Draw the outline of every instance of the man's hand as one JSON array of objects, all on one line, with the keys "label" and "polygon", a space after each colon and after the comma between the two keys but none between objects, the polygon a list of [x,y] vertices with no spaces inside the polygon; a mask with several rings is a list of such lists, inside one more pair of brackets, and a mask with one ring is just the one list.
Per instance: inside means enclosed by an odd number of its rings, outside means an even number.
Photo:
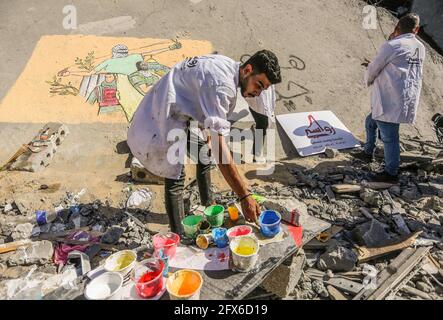
[{"label": "man's hand", "polygon": [[258,217],[261,213],[261,209],[258,203],[250,196],[249,196],[244,199],[241,202],[242,211],[247,221],[254,222],[258,224]]}]

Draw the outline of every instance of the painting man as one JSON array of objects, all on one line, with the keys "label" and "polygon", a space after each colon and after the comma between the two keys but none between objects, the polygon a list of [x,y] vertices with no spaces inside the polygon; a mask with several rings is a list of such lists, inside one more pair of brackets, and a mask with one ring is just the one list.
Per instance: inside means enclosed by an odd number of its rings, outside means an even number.
[{"label": "painting man", "polygon": [[[195,144],[189,130],[190,120],[196,120],[202,129],[207,129],[211,134],[205,143],[211,142],[211,149],[220,170],[228,184],[237,195],[246,219],[255,222],[260,212],[260,208],[239,173],[224,138],[230,134],[230,123],[227,119],[232,113],[236,104],[237,87],[241,88],[242,97],[256,97],[273,84],[281,82],[280,68],[277,57],[266,49],[254,54],[249,60],[242,64],[222,55],[211,55],[189,58],[177,64],[163,77],[157,82],[145,96],[136,111],[128,132],[128,144],[133,154],[144,166],[149,171],[158,176],[165,178],[165,202],[172,232],[183,233],[181,221],[185,217],[183,195],[185,177],[183,152],[179,154],[180,161],[171,161],[171,151],[179,143],[182,149],[188,144]],[[198,157],[197,178],[202,206],[206,206],[214,203],[211,191],[210,162]],[[167,136],[176,131],[183,132],[177,141]],[[197,138],[199,155],[205,144]]]},{"label": "painting man", "polygon": [[371,104],[372,112],[366,117],[366,141],[363,152],[359,157],[371,162],[375,146],[377,128],[379,132],[384,145],[385,171],[372,176],[373,181],[388,182],[397,182],[400,159],[399,128],[401,123],[414,123],[416,119],[419,100],[422,85],[423,65],[425,57],[425,46],[415,37],[419,30],[420,18],[415,14],[408,14],[400,19],[389,40],[383,44],[373,62],[367,64],[367,85],[371,87]]}]

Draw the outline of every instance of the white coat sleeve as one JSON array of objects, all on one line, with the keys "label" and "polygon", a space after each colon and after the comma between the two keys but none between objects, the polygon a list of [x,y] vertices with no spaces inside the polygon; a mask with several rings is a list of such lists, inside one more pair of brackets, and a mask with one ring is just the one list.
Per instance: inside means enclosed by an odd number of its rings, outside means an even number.
[{"label": "white coat sleeve", "polygon": [[199,100],[205,117],[204,123],[204,127],[224,136],[229,136],[231,124],[227,119],[227,115],[230,109],[230,107],[235,101],[235,93],[229,86],[217,85],[202,88]]},{"label": "white coat sleeve", "polygon": [[366,82],[368,87],[371,86],[377,77],[384,68],[391,60],[394,53],[394,50],[387,40],[381,47],[378,53],[372,62],[368,66],[366,76]]}]

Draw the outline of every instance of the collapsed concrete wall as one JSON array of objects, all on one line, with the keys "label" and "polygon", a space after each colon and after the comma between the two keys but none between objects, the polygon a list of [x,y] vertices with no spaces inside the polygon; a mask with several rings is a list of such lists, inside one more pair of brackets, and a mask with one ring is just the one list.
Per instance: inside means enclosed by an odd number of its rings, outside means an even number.
[{"label": "collapsed concrete wall", "polygon": [[420,15],[421,19],[421,24],[424,32],[432,38],[442,51],[443,49],[443,30],[442,26],[443,22],[443,2],[440,0],[414,0],[412,7],[412,11]]}]

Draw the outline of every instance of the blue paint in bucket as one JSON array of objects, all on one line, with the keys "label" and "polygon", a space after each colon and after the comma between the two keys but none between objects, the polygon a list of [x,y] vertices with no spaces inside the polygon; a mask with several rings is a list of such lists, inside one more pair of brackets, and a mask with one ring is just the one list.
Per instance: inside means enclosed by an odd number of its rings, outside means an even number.
[{"label": "blue paint in bucket", "polygon": [[273,237],[279,233],[280,231],[281,216],[278,212],[270,210],[266,210],[261,213],[261,214],[259,218],[259,223],[261,231],[262,234],[266,237]]},{"label": "blue paint in bucket", "polygon": [[227,229],[225,228],[214,228],[212,231],[212,236],[214,240],[214,242],[218,248],[223,248],[227,246],[229,241],[227,234]]}]

